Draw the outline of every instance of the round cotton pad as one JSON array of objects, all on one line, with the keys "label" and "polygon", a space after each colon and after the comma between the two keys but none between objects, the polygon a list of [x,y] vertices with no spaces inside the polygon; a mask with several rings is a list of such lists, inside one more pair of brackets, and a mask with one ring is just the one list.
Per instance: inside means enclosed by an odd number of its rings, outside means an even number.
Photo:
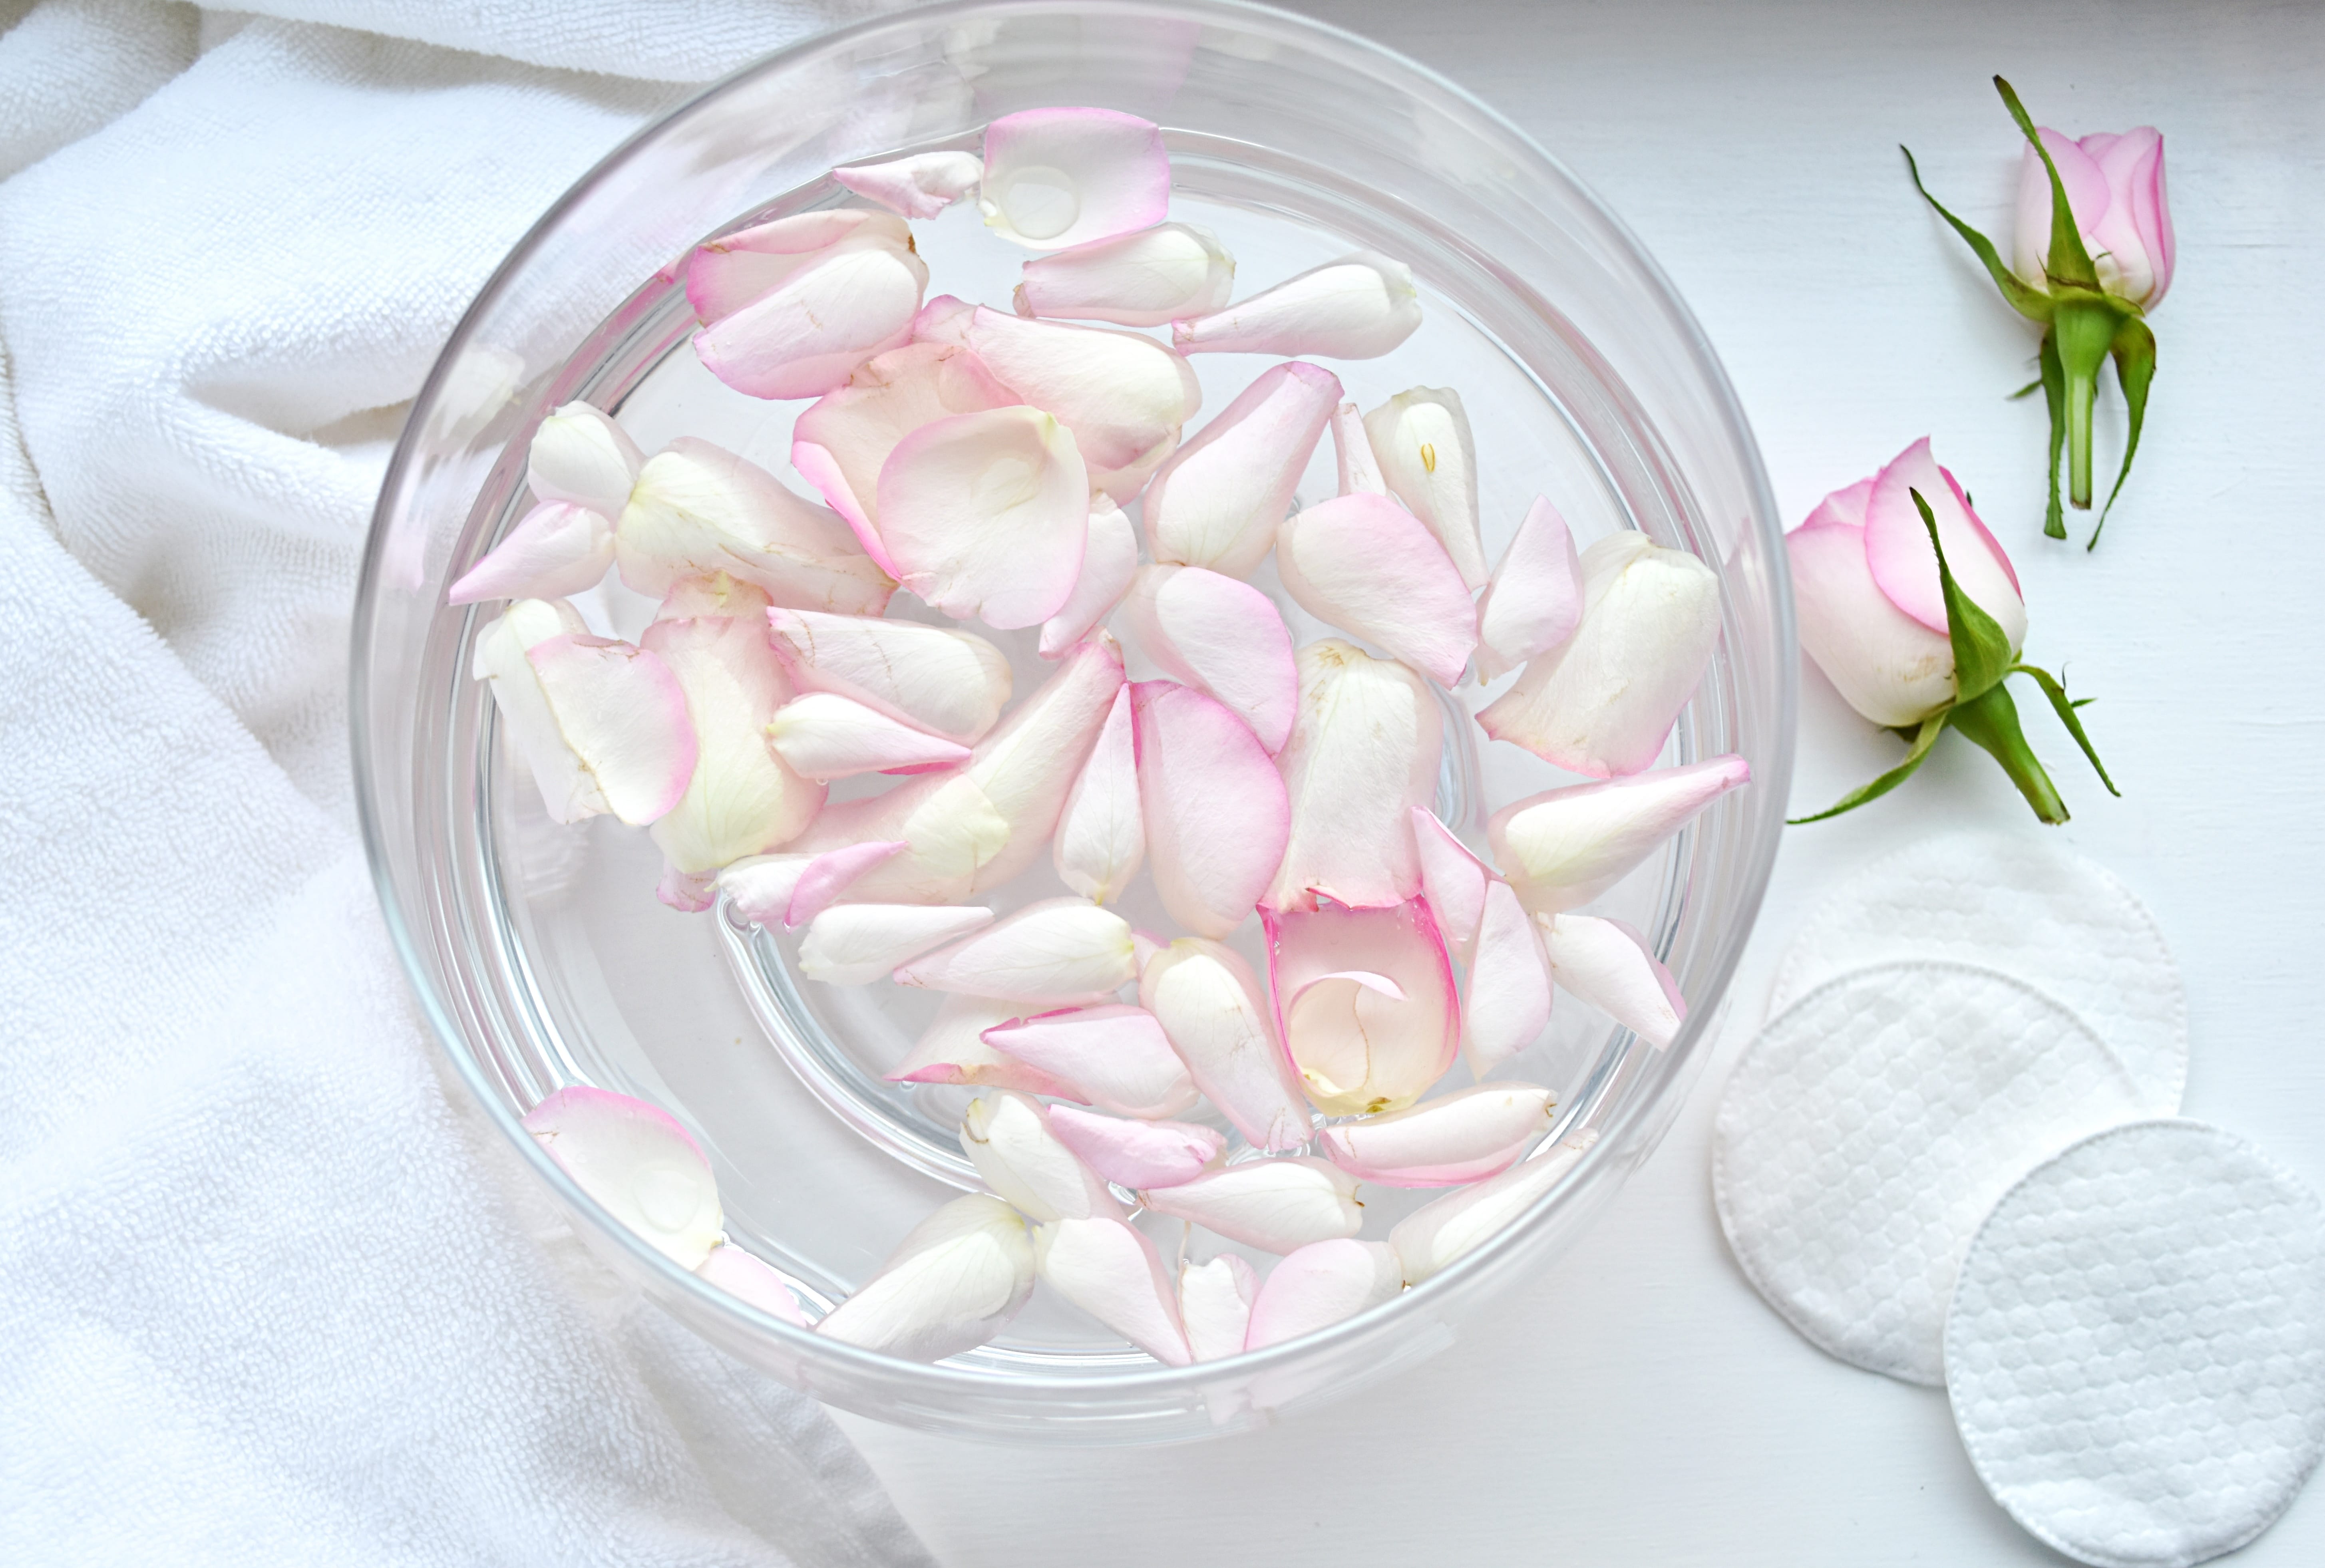
[{"label": "round cotton pad", "polygon": [[2033,1165],[2084,1134],[2143,1114],[2139,1094],[2119,1061],[2068,1011],[2020,981],[1964,964],[1896,963],[1864,969],[1814,990],[1764,1027],[1728,1079],[1718,1113],[1713,1148],[1714,1198],[1732,1251],[1759,1292],[1811,1342],[1849,1362],[1913,1382],[1941,1382],[1942,1320],[1963,1249],[1997,1196]]},{"label": "round cotton pad", "polygon": [[2181,1568],[2233,1550],[2260,1534],[2288,1507],[2325,1450],[2325,1215],[2315,1194],[2240,1139],[2199,1122],[2138,1121],[2089,1137],[2031,1171],[2005,1195],[1977,1233],[1961,1269],[1946,1330],[1946,1373],[1956,1424],[1978,1472],[1996,1499],[2034,1536],[2079,1561],[2108,1568]]},{"label": "round cotton pad", "polygon": [[2024,980],[2075,1013],[2121,1057],[2142,1091],[2142,1110],[2148,1116],[2170,1114],[2179,1110],[2188,1060],[2187,1009],[2181,977],[2153,918],[2126,887],[2093,862],[2027,835],[1960,832],[1925,840],[1876,862],[1847,881],[1810,916],[1781,962],[1769,1005],[1773,1014],[1840,973],[1873,964],[1906,959],[1940,959],[1980,965]]}]

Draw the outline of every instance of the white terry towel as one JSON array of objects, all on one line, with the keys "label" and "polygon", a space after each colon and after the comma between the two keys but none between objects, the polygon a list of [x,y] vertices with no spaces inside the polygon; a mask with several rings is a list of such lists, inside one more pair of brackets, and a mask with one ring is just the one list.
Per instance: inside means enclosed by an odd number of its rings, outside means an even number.
[{"label": "white terry towel", "polygon": [[586,76],[305,21],[226,19],[128,0],[1,1],[0,255],[0,1563],[922,1565],[929,1561],[849,1445],[813,1404],[697,1342],[593,1266],[492,1131],[443,1084],[377,918],[349,814],[344,702],[346,623],[372,495],[407,401],[468,296],[542,205],[693,76],[709,76],[855,6],[702,6],[707,31],[669,32],[686,0],[550,0],[496,5],[298,0],[277,8],[570,67],[590,58],[666,75],[661,83]]}]

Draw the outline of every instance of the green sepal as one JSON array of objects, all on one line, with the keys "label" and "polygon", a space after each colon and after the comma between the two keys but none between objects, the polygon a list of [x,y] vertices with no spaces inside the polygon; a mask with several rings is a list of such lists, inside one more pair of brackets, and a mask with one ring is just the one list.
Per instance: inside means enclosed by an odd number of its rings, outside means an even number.
[{"label": "green sepal", "polygon": [[2093,699],[2070,700],[2062,680],[2036,667],[2020,664],[2012,666],[2012,672],[2024,674],[2034,679],[2051,703],[2059,718],[2077,742],[2111,795],[2120,799],[2121,792],[2113,783],[2081,724],[2078,710]]},{"label": "green sepal", "polygon": [[2021,401],[2043,389],[2044,383],[2039,377],[2005,395],[2005,401]]},{"label": "green sepal", "polygon": [[2066,394],[2065,376],[2057,348],[2054,328],[2044,333],[2040,348],[2040,384],[2044,392],[2050,423],[2048,463],[2048,497],[2043,531],[2047,537],[2062,540],[2068,537],[2063,520],[2059,467],[2065,437]]},{"label": "green sepal", "polygon": [[2042,821],[2053,826],[2066,823],[2070,816],[2048,775],[2024,740],[2015,702],[2006,687],[1998,684],[1974,700],[1959,704],[1948,713],[1951,725],[1997,760]]},{"label": "green sepal", "polygon": [[2138,316],[2125,316],[2117,325],[2109,346],[2128,410],[2126,443],[2118,474],[2087,549],[2094,549],[2111,509],[2130,470],[2141,437],[2149,390],[2155,371],[2156,346],[2153,332]]},{"label": "green sepal", "polygon": [[1985,266],[2008,304],[2030,319],[2048,322],[2054,304],[2048,294],[2025,283],[2005,265],[1993,244],[1978,231],[1963,222],[1930,195],[1921,180],[1913,153],[1902,146],[1914,187],[1931,207],[1963,238]]},{"label": "green sepal", "polygon": [[1992,79],[2014,119],[2041,159],[2048,175],[2052,197],[2052,226],[2045,271],[2053,284],[2078,285],[2098,291],[2099,284],[2096,270],[2080,233],[2063,184],[2048,149],[2011,85],[1998,74]]},{"label": "green sepal", "polygon": [[1951,709],[1942,709],[1922,721],[1905,758],[1895,767],[1849,793],[1826,810],[1801,818],[1788,820],[1788,825],[1802,825],[1827,819],[1860,807],[1890,792],[1918,770],[1946,725]]},{"label": "green sepal", "polygon": [[1957,704],[1972,702],[1996,687],[2009,670],[2014,656],[2009,641],[1997,623],[1960,589],[1947,563],[1932,512],[1917,489],[1908,489],[1936,551],[1942,593],[1948,613],[1950,641],[1954,657]]}]

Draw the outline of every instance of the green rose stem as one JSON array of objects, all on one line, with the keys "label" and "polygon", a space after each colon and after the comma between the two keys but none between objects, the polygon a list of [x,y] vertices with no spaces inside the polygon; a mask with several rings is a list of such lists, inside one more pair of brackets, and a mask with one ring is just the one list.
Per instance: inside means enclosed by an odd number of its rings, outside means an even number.
[{"label": "green rose stem", "polygon": [[1909,492],[1935,549],[1954,660],[1956,694],[1952,701],[1912,725],[1894,730],[1912,745],[1899,765],[1850,793],[1826,811],[1790,821],[1797,826],[1836,816],[1888,793],[1916,771],[1949,724],[1996,758],[2044,824],[2063,825],[2070,816],[2049,775],[2026,742],[2015,704],[2005,683],[2012,673],[2033,678],[2112,796],[2120,797],[2080,721],[2080,703],[2069,699],[2061,680],[2037,668],[2015,662],[2006,633],[1958,585],[1948,564],[1933,513],[1918,489]]},{"label": "green rose stem", "polygon": [[2116,479],[2087,548],[2094,548],[2138,448],[2156,356],[2155,340],[2139,305],[2105,290],[2077,223],[2052,156],[2011,85],[1997,74],[1994,83],[2016,124],[2042,162],[2052,191],[2052,221],[2044,270],[2047,289],[2036,289],[2010,271],[1989,239],[1948,211],[1922,185],[1911,151],[1903,148],[1916,190],[1971,248],[2013,309],[2046,327],[2040,351],[2041,380],[2051,420],[2049,491],[2044,531],[2049,538],[2066,538],[2058,472],[2061,447],[2067,457],[2069,501],[2080,511],[2091,506],[2093,416],[2100,369],[2112,357],[2128,411],[2126,449]]}]

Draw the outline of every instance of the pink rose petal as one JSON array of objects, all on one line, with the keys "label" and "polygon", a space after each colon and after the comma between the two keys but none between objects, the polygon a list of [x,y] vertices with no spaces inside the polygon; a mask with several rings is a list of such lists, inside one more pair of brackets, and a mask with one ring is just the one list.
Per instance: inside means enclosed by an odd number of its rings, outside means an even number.
[{"label": "pink rose petal", "polygon": [[1245,1349],[1255,1351],[1324,1329],[1394,1298],[1403,1287],[1401,1267],[1394,1252],[1385,1243],[1334,1239],[1311,1244],[1283,1259],[1264,1282],[1252,1308]]},{"label": "pink rose petal", "polygon": [[950,417],[915,431],[899,442],[880,472],[879,534],[903,586],[945,614],[1007,629],[1039,624],[1062,607],[1077,585],[1088,531],[1090,482],[1070,432],[1052,415],[1023,406]]},{"label": "pink rose petal", "polygon": [[1731,755],[1620,779],[1552,790],[1510,803],[1488,819],[1488,838],[1496,859],[1530,910],[1552,914],[1579,907],[1601,896],[1686,824],[1724,795],[1750,782],[1751,770],[1742,758]]},{"label": "pink rose petal", "polygon": [[1493,1176],[1515,1162],[1533,1140],[1549,1130],[1556,1107],[1549,1090],[1524,1084],[1483,1084],[1395,1113],[1328,1127],[1320,1142],[1325,1155],[1357,1179],[1379,1185],[1409,1187],[1459,1186]]},{"label": "pink rose petal", "polygon": [[1394,1228],[1389,1238],[1407,1284],[1418,1285],[1484,1243],[1525,1213],[1565,1177],[1596,1140],[1597,1133],[1585,1130],[1483,1182],[1452,1191],[1413,1212]]},{"label": "pink rose petal", "polygon": [[1199,1362],[1220,1360],[1241,1352],[1246,1337],[1251,1307],[1259,1289],[1257,1276],[1244,1258],[1229,1253],[1200,1265],[1188,1265],[1181,1269],[1179,1290],[1181,1316],[1194,1358]]},{"label": "pink rose petal", "polygon": [[590,404],[576,401],[563,404],[542,420],[528,446],[528,483],[535,496],[544,503],[565,503],[593,511],[610,520],[621,514],[644,460],[635,440],[611,418]]},{"label": "pink rose petal", "polygon": [[1479,535],[1477,459],[1470,428],[1458,393],[1452,390],[1417,387],[1399,394],[1365,417],[1365,427],[1387,488],[1430,528],[1471,590],[1486,586],[1489,576]]},{"label": "pink rose petal", "polygon": [[939,907],[846,902],[829,907],[811,920],[800,948],[798,966],[801,975],[834,985],[865,984],[886,977],[899,965],[991,922],[992,910],[978,907]]},{"label": "pink rose petal", "polygon": [[1596,541],[1584,552],[1585,608],[1580,628],[1563,645],[1532,660],[1515,684],[1477,716],[1490,736],[1516,744],[1570,771],[1602,778],[1635,773],[1653,765],[1707,666],[1719,632],[1718,578],[1702,562],[1686,552],[1657,547],[1637,532],[1625,531]]},{"label": "pink rose petal", "polygon": [[1240,925],[1273,877],[1283,856],[1290,825],[1283,780],[1264,749],[1245,724],[1224,706],[1200,692],[1169,681],[1150,681],[1131,687],[1137,769],[1152,879],[1165,908],[1180,923],[1200,936],[1224,937]]},{"label": "pink rose petal", "polygon": [[1281,862],[1261,902],[1270,909],[1313,909],[1320,894],[1349,907],[1377,908],[1399,905],[1420,890],[1422,878],[1410,819],[1413,809],[1435,796],[1441,746],[1442,715],[1417,675],[1397,662],[1375,659],[1345,642],[1327,639],[1301,649],[1299,715],[1279,761],[1289,803],[1290,830]]},{"label": "pink rose petal", "polygon": [[1299,678],[1290,636],[1274,603],[1249,584],[1201,567],[1152,564],[1140,569],[1123,604],[1123,625],[1155,665],[1172,678],[1218,699],[1246,724],[1270,755],[1281,751],[1289,736],[1299,701]]},{"label": "pink rose petal", "polygon": [[1242,302],[1211,314],[1172,322],[1173,346],[1183,353],[1224,352],[1361,359],[1384,355],[1403,343],[1420,325],[1422,312],[1411,271],[1405,264],[1370,252],[1359,252],[1294,277]]},{"label": "pink rose petal", "polygon": [[1062,1219],[1039,1227],[1034,1238],[1039,1277],[1064,1298],[1167,1366],[1184,1366],[1192,1360],[1170,1277],[1151,1239],[1117,1218]]},{"label": "pink rose petal", "polygon": [[934,217],[977,189],[983,176],[983,161],[974,154],[957,151],[941,151],[832,171],[834,181],[906,218],[923,219]]},{"label": "pink rose petal", "polygon": [[723,1217],[710,1166],[697,1142],[672,1116],[650,1103],[603,1089],[573,1084],[549,1094],[523,1117],[523,1125],[554,1162],[612,1217],[684,1268],[699,1268],[723,1237]]},{"label": "pink rose petal", "polygon": [[1181,938],[1147,962],[1141,975],[1140,1003],[1155,1017],[1202,1093],[1254,1147],[1270,1152],[1296,1148],[1309,1138],[1311,1125],[1308,1111],[1250,967],[1234,951],[1202,938]]},{"label": "pink rose petal", "polygon": [[[1270,994],[1281,1036],[1311,1102],[1329,1115],[1371,1114],[1401,1109],[1419,1099],[1451,1065],[1459,1038],[1459,1000],[1443,940],[1423,900],[1416,899],[1392,909],[1264,912],[1270,963]],[[1401,996],[1358,979],[1358,974],[1385,977]]]},{"label": "pink rose petal", "polygon": [[1285,588],[1311,614],[1420,669],[1448,687],[1456,684],[1477,642],[1475,609],[1459,572],[1427,527],[1391,499],[1360,493],[1311,505],[1286,521],[1277,533],[1277,567]]},{"label": "pink rose petal", "polygon": [[1117,901],[1138,869],[1144,854],[1144,816],[1139,790],[1130,690],[1126,686],[1116,692],[1103,728],[1068,797],[1053,841],[1053,860],[1061,880],[1072,890],[1100,904]]},{"label": "pink rose petal", "polygon": [[763,926],[794,928],[813,919],[866,870],[908,847],[901,842],[871,842],[816,854],[789,853],[762,855],[738,860],[717,873],[717,887],[727,894],[733,909],[746,919]]},{"label": "pink rose petal", "polygon": [[783,1277],[769,1265],[729,1241],[715,1247],[702,1264],[694,1270],[699,1278],[770,1315],[796,1326],[806,1326],[806,1320],[794,1294]]},{"label": "pink rose petal", "polygon": [[1164,223],[1143,231],[1057,252],[1025,263],[1014,299],[1019,315],[1101,321],[1122,326],[1151,327],[1225,307],[1230,296],[1235,263],[1211,230],[1185,223]]},{"label": "pink rose petal", "polygon": [[744,857],[774,850],[796,836],[822,807],[826,791],[794,770],[767,744],[766,727],[791,697],[791,688],[755,619],[707,616],[656,621],[641,634],[644,655],[658,658],[676,681],[697,742],[696,758],[681,798],[652,825],[651,835],[670,865],[681,873],[707,873]]},{"label": "pink rose petal", "polygon": [[965,1109],[959,1134],[960,1146],[990,1189],[1035,1222],[1101,1215],[1119,1220],[1125,1212],[1102,1181],[1051,1129],[1046,1108],[1038,1101],[1016,1093],[996,1090],[981,1094]]},{"label": "pink rose petal", "polygon": [[1480,681],[1493,679],[1537,656],[1563,645],[1580,625],[1583,603],[1583,574],[1579,558],[1566,523],[1546,498],[1537,496],[1477,606],[1480,646],[1475,659]]},{"label": "pink rose petal", "polygon": [[831,692],[802,695],[773,713],[764,729],[768,744],[799,776],[822,782],[874,771],[917,770],[926,766],[949,767],[968,761],[971,749],[900,723],[872,708]]},{"label": "pink rose petal", "polygon": [[625,584],[638,592],[660,597],[681,578],[727,573],[761,586],[779,604],[807,610],[876,615],[885,608],[894,584],[864,551],[854,532],[841,517],[795,494],[762,469],[708,442],[682,438],[647,461],[616,527],[616,562]]},{"label": "pink rose petal", "polygon": [[2023,595],[2007,555],[1976,515],[1951,474],[1936,463],[1927,437],[1907,447],[1878,474],[1865,514],[1866,558],[1876,583],[1893,603],[1929,630],[1943,634],[1949,628],[1935,551],[1912,496],[1916,490],[1932,511],[1950,570],[1962,592],[1998,623],[2015,650],[2024,641],[2026,617]]},{"label": "pink rose petal", "polygon": [[984,173],[978,205],[987,226],[1005,239],[1037,250],[1055,250],[1088,244],[1150,227],[1167,217],[1171,186],[1170,163],[1159,128],[1151,122],[1112,110],[1084,107],[1030,109],[996,118],[987,127],[984,144]]},{"label": "pink rose petal", "polygon": [[778,608],[767,613],[772,647],[796,687],[802,690],[832,692],[935,735],[972,746],[992,729],[1012,692],[1013,679],[1007,658],[994,644],[969,632],[908,621],[828,614]]},{"label": "pink rose petal", "polygon": [[1141,1193],[1142,1204],[1153,1212],[1195,1222],[1229,1240],[1281,1254],[1319,1240],[1356,1235],[1362,1223],[1361,1206],[1354,1200],[1357,1179],[1326,1161],[1309,1158],[1244,1161],[1164,1187]]},{"label": "pink rose petal", "polygon": [[1343,496],[1359,493],[1386,495],[1389,490],[1356,403],[1344,401],[1336,408],[1329,423],[1337,458],[1337,494]]},{"label": "pink rose petal", "polygon": [[1052,1132],[1105,1179],[1131,1188],[1162,1188],[1185,1182],[1199,1175],[1224,1149],[1224,1137],[1211,1129],[1175,1121],[1129,1120],[1055,1105],[1048,1111]]},{"label": "pink rose petal", "polygon": [[1485,905],[1463,1011],[1463,1052],[1473,1075],[1481,1082],[1501,1064],[1532,1046],[1548,1025],[1552,1000],[1552,979],[1542,939],[1535,923],[1508,883],[1496,880],[1487,883]]},{"label": "pink rose petal", "polygon": [[1091,497],[1088,536],[1079,576],[1066,603],[1042,626],[1038,650],[1042,658],[1053,659],[1063,655],[1110,613],[1128,590],[1138,569],[1138,547],[1135,527],[1110,498],[1101,493]]},{"label": "pink rose petal", "polygon": [[698,247],[686,263],[687,295],[703,326],[693,340],[703,366],[731,388],[770,400],[816,397],[842,384],[866,357],[906,344],[927,281],[927,268],[913,250],[906,225],[891,215],[857,210],[801,214],[736,232]]},{"label": "pink rose petal", "polygon": [[986,1343],[1002,1330],[1031,1294],[1035,1279],[1035,1258],[1024,1222],[1007,1204],[987,1194],[972,1193],[941,1206],[914,1228],[873,1277],[817,1324],[815,1332],[835,1340],[907,1360],[935,1361]]},{"label": "pink rose petal", "polygon": [[1491,872],[1447,826],[1430,811],[1417,806],[1410,812],[1422,890],[1456,957],[1468,962],[1479,930]]},{"label": "pink rose petal", "polygon": [[1143,1008],[1111,1003],[1053,1011],[1009,1021],[985,1031],[986,1044],[1073,1087],[1073,1098],[1118,1116],[1149,1119],[1175,1115],[1193,1107],[1199,1096],[1192,1079],[1154,1017]]},{"label": "pink rose petal", "polygon": [[1875,482],[1867,479],[1831,495],[1785,539],[1800,644],[1853,708],[1884,726],[1918,725],[1923,717],[1950,703],[1956,692],[1950,636],[1922,625],[1891,602],[1874,580],[1866,558],[1863,515]]},{"label": "pink rose petal", "polygon": [[585,592],[600,583],[614,559],[614,529],[607,518],[597,512],[560,501],[537,505],[486,556],[453,584],[447,595],[448,603],[459,604],[496,598],[557,597]]},{"label": "pink rose petal", "polygon": [[1129,925],[1117,915],[1079,898],[1060,898],[1030,904],[949,947],[899,964],[893,976],[899,984],[1022,1002],[1062,1005],[1102,1002],[1137,979]]},{"label": "pink rose petal", "polygon": [[1077,1090],[1027,1063],[994,1049],[982,1039],[983,1033],[1011,1022],[1020,1010],[1014,1004],[961,995],[947,995],[933,1019],[902,1062],[885,1075],[888,1081],[1016,1090],[1056,1098],[1080,1099]]},{"label": "pink rose petal", "polygon": [[699,745],[684,688],[661,657],[628,643],[569,633],[532,645],[524,654],[575,763],[590,776],[611,814],[634,826],[653,823],[681,804],[695,770]]},{"label": "pink rose petal", "polygon": [[1295,487],[1342,393],[1338,379],[1318,366],[1296,362],[1271,366],[1154,473],[1144,500],[1144,526],[1155,561],[1207,567],[1237,578],[1246,576],[1264,558],[1291,508]]},{"label": "pink rose petal", "polygon": [[1545,948],[1554,983],[1584,1002],[1596,1007],[1660,1050],[1674,1040],[1688,1009],[1671,973],[1654,957],[1640,933],[1620,921],[1571,914],[1539,917],[1545,929]]}]

